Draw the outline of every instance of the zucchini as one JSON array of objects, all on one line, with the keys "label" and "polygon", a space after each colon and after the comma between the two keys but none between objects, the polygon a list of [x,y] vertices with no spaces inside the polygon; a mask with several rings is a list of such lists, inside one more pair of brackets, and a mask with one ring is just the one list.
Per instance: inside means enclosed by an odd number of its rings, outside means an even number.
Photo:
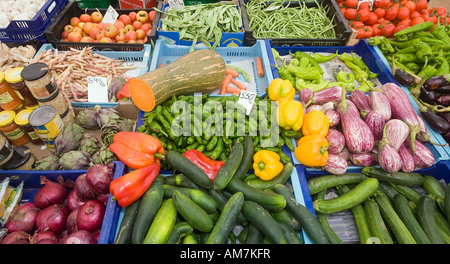
[{"label": "zucchini", "polygon": [[290,178],[294,168],[293,167],[292,163],[286,163],[283,169],[277,176],[270,180],[265,181],[257,177],[250,179],[245,179],[244,182],[245,183],[250,186],[259,189],[272,189],[275,185],[276,184],[285,184]]},{"label": "zucchini", "polygon": [[283,231],[281,229],[277,222],[270,214],[266,209],[257,203],[252,201],[244,201],[242,208],[242,211],[245,217],[254,225],[269,239],[271,243],[278,244],[287,244],[287,241]]},{"label": "zucchini", "polygon": [[166,199],[162,204],[153,220],[151,225],[144,240],[143,239],[143,244],[165,244],[169,239],[175,225],[177,216],[177,212],[174,205],[173,199]]},{"label": "zucchini", "polygon": [[248,226],[248,229],[246,237],[245,244],[262,244],[263,242],[264,236],[258,228],[254,225],[250,223]]},{"label": "zucchini", "polygon": [[301,239],[299,235],[300,234],[296,232],[288,226],[283,223],[278,223],[284,233],[285,236],[288,244],[303,244],[303,242]]},{"label": "zucchini", "polygon": [[378,188],[379,183],[376,178],[367,178],[358,184],[348,192],[335,198],[331,199],[318,199],[313,202],[314,209],[317,211],[325,214],[337,212],[349,209],[363,202],[373,195]]},{"label": "zucchini", "polygon": [[265,208],[271,210],[278,211],[282,209],[286,206],[286,202],[285,198],[281,195],[276,193],[264,191],[250,186],[246,184],[240,180],[233,178],[229,183],[226,188],[226,190],[233,194],[233,193],[240,192],[244,193],[245,200],[253,201],[259,204]]},{"label": "zucchini", "polygon": [[175,191],[173,195],[173,202],[177,212],[194,228],[202,232],[208,232],[212,229],[214,224],[210,216],[199,206],[188,197],[184,195],[179,191]]},{"label": "zucchini", "polygon": [[321,224],[311,212],[304,206],[298,203],[290,190],[286,186],[281,184],[274,185],[275,192],[279,193],[285,198],[286,202],[286,211],[290,213],[302,226],[305,232],[314,244],[328,244],[329,242]]},{"label": "zucchini", "polygon": [[165,159],[164,159],[171,168],[181,173],[186,176],[190,179],[196,184],[200,187],[208,189],[212,187],[212,182],[203,170],[191,161],[185,157],[181,153],[174,151],[165,151]]},{"label": "zucchini", "polygon": [[231,196],[221,213],[213,228],[207,241],[207,244],[224,244],[231,231],[240,212],[244,201],[244,197],[241,192],[237,192]]},{"label": "zucchini", "polygon": [[[218,210],[221,211],[223,210],[228,200],[231,196],[231,194],[227,192],[223,191],[219,191],[212,188],[212,189],[209,190],[209,194],[216,200],[217,204]],[[241,211],[238,216],[237,221],[241,223],[246,223],[247,221],[243,215]]]},{"label": "zucchini", "polygon": [[387,172],[380,168],[370,167],[364,167],[361,172],[370,177],[376,178],[381,181],[385,181],[387,182],[409,186],[419,186],[423,184],[425,178],[421,174],[413,172],[409,173],[401,172]]},{"label": "zucchini", "polygon": [[443,185],[434,177],[429,175],[425,175],[424,177],[424,181],[423,186],[429,197],[430,197],[436,201],[439,206],[442,210],[443,211],[445,211],[445,207],[444,203],[445,197],[445,189]]},{"label": "zucchini", "polygon": [[241,162],[239,166],[234,175],[234,178],[241,180],[246,176],[252,165],[254,153],[253,141],[252,136],[248,135],[244,137],[243,146],[243,154]]},{"label": "zucchini", "polygon": [[288,226],[295,231],[300,231],[302,227],[301,226],[299,222],[289,213],[284,209],[283,210],[275,212],[272,212],[273,217],[279,222],[286,224]]},{"label": "zucchini", "polygon": [[156,214],[161,206],[163,199],[163,184],[164,180],[163,176],[158,175],[155,179],[151,185],[141,197],[141,201],[134,224],[133,228],[132,239],[132,244],[142,244],[145,237]]},{"label": "zucchini", "polygon": [[337,176],[332,174],[326,175],[321,176],[310,179],[307,182],[310,193],[312,195],[316,194],[321,191],[333,187],[340,185],[347,184],[352,184],[361,182],[367,178],[364,174],[360,173],[347,173]]},{"label": "zucchini", "polygon": [[237,141],[235,145],[234,145],[228,158],[224,165],[220,168],[213,180],[213,187],[218,190],[222,190],[226,187],[233,177],[241,162],[243,155],[243,144]]},{"label": "zucchini", "polygon": [[427,235],[430,240],[432,244],[446,244],[440,233],[434,216],[437,209],[435,203],[433,199],[427,196],[423,196],[418,200],[416,210],[418,219],[421,226]]},{"label": "zucchini", "polygon": [[200,239],[197,234],[193,232],[193,233],[190,234],[184,237],[183,242],[183,244],[200,244]]},{"label": "zucchini", "polygon": [[393,202],[395,211],[397,212],[400,218],[406,226],[418,244],[431,244],[430,240],[417,220],[405,196],[401,194],[397,194],[394,198]]},{"label": "zucchini", "polygon": [[166,183],[166,184],[176,186],[188,188],[195,189],[206,192],[208,190],[200,187],[196,184],[190,179],[184,175],[182,174],[176,174],[174,180],[174,184],[170,183]]},{"label": "zucchini", "polygon": [[447,220],[449,223],[450,225],[450,185],[449,183],[446,187],[445,192],[445,199],[444,203],[445,207],[445,213]]},{"label": "zucchini", "polygon": [[396,213],[389,200],[385,194],[380,192],[378,192],[374,195],[374,199],[377,203],[379,207],[382,217],[384,221],[392,232],[394,236],[398,243],[403,244],[417,244],[417,243],[405,225],[401,220],[397,213]]},{"label": "zucchini", "polygon": [[[321,224],[327,236],[328,240],[331,244],[343,244],[342,240],[339,237],[334,231],[329,224],[328,220],[325,214],[318,213],[317,212],[316,217]],[[316,198],[317,199],[323,199],[325,196],[326,190],[324,190],[317,193]]]},{"label": "zucchini", "polygon": [[172,197],[174,192],[177,191],[181,192],[184,195],[188,197],[194,202],[202,208],[208,213],[212,213],[216,211],[217,207],[217,203],[216,200],[206,193],[202,191],[195,189],[180,187],[173,186],[169,185],[163,185],[164,191],[164,195],[167,199]]},{"label": "zucchini", "polygon": [[141,199],[138,199],[127,207],[126,206],[125,210],[120,226],[115,242],[115,244],[131,244],[131,239],[133,230],[133,226],[135,221]]},{"label": "zucchini", "polygon": [[403,195],[408,199],[412,201],[412,202],[416,204],[422,195],[419,192],[412,188],[411,187],[399,184],[391,184],[399,193]]},{"label": "zucchini", "polygon": [[383,219],[378,205],[371,197],[370,199],[366,200],[363,204],[364,211],[366,215],[368,224],[370,229],[373,236],[379,239],[380,244],[392,244],[394,243]]},{"label": "zucchini", "polygon": [[382,192],[387,195],[388,198],[392,201],[395,196],[395,195],[399,193],[391,184],[387,182],[381,181],[379,183],[379,187]]},{"label": "zucchini", "polygon": [[175,225],[171,234],[166,244],[178,244],[181,240],[183,238],[189,235],[193,232],[193,228],[186,222],[185,221],[181,221]]}]

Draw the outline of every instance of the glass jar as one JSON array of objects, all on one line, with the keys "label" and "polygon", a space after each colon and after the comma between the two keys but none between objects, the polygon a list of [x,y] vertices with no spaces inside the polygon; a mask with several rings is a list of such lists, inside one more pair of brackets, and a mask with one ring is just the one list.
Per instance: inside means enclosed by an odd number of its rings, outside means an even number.
[{"label": "glass jar", "polygon": [[14,152],[13,149],[14,149],[9,139],[1,132],[0,133],[0,166],[1,166],[10,160]]},{"label": "glass jar", "polygon": [[57,90],[57,86],[53,81],[52,75],[49,70],[47,65],[44,63],[34,63],[27,66],[21,71],[21,75],[26,85],[34,97],[38,100],[47,98],[54,94]]},{"label": "glass jar", "polygon": [[14,121],[28,136],[30,140],[30,142],[36,145],[43,145],[44,143],[41,139],[36,133],[33,127],[29,124],[29,119],[28,121],[29,116],[33,110],[34,109],[25,109],[16,114]]},{"label": "glass jar", "polygon": [[44,106],[49,105],[53,106],[61,117],[69,110],[69,108],[68,104],[65,99],[63,94],[57,89],[55,93],[51,96],[47,98],[43,99],[38,99],[38,102],[39,106]]},{"label": "glass jar", "polygon": [[25,144],[29,141],[29,137],[25,134],[23,130],[18,127],[16,123],[14,123],[14,119],[16,115],[16,113],[12,110],[6,110],[1,112],[0,113],[0,131],[2,131],[11,142],[12,144],[17,146]]},{"label": "glass jar", "polygon": [[36,159],[35,156],[27,146],[19,146],[15,148],[14,149],[14,153],[10,160],[2,166],[2,169],[7,170],[32,170]]},{"label": "glass jar", "polygon": [[23,102],[23,106],[27,108],[38,106],[38,103],[26,85],[21,76],[21,73],[24,67],[17,67],[8,71],[5,76],[5,79],[17,93]]},{"label": "glass jar", "polygon": [[16,108],[22,104],[22,100],[19,97],[15,91],[11,86],[5,79],[5,75],[1,70],[0,72],[0,103],[1,107],[5,110],[11,110]]}]

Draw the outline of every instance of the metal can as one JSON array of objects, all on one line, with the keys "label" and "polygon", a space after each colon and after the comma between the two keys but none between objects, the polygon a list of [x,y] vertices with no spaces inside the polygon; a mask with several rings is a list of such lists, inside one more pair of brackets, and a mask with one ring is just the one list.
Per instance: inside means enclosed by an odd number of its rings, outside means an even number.
[{"label": "metal can", "polygon": [[56,110],[53,106],[42,106],[37,108],[30,114],[29,119],[29,123],[34,129],[39,136],[44,142],[51,151],[55,149],[54,141],[64,127],[64,124],[60,116]]}]

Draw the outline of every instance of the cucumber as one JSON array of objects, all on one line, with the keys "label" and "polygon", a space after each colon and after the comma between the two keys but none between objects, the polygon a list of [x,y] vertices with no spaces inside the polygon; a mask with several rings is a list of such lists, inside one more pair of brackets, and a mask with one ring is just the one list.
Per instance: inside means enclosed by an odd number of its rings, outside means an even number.
[{"label": "cucumber", "polygon": [[250,179],[245,179],[244,182],[245,183],[250,186],[259,189],[272,189],[275,185],[276,184],[285,184],[290,178],[294,168],[293,167],[292,163],[286,163],[283,169],[277,176],[270,180],[265,181],[257,177]]},{"label": "cucumber", "polygon": [[[217,204],[218,210],[221,211],[223,210],[228,200],[231,196],[231,194],[227,192],[223,191],[219,191],[212,188],[212,189],[209,190],[209,194],[216,200]],[[237,221],[241,223],[247,223],[247,220],[243,215],[241,211],[238,216]]]},{"label": "cucumber", "polygon": [[166,244],[178,244],[181,240],[183,238],[189,235],[193,232],[193,229],[187,222],[183,221],[176,224],[175,225],[171,234]]},{"label": "cucumber", "polygon": [[[325,214],[318,213],[317,212],[316,217],[321,224],[327,236],[328,240],[331,244],[343,244],[343,242],[337,235],[331,227]],[[318,193],[317,192],[316,199],[324,199],[326,191],[327,190],[323,190]]]},{"label": "cucumber", "polygon": [[286,202],[285,198],[281,195],[276,193],[269,192],[254,188],[237,179],[232,179],[227,186],[226,190],[233,194],[233,193],[240,192],[244,193],[245,200],[253,201],[257,203],[267,209],[270,210],[278,211],[282,209],[286,206]]},{"label": "cucumber", "polygon": [[257,203],[252,201],[244,201],[242,208],[242,211],[245,217],[254,225],[269,239],[271,243],[276,244],[287,244],[287,241],[283,231],[281,229],[277,222],[270,214],[266,209]]},{"label": "cucumber", "polygon": [[409,186],[419,186],[423,184],[425,178],[421,174],[413,172],[409,173],[402,172],[398,172],[390,173],[392,172],[387,172],[380,168],[370,167],[364,167],[361,172],[368,176],[379,179],[377,180],[398,184]]},{"label": "cucumber", "polygon": [[195,189],[180,187],[173,186],[169,185],[163,185],[164,191],[164,195],[167,199],[172,197],[174,192],[177,191],[181,192],[184,195],[188,197],[207,212],[207,213],[211,213],[215,212],[217,208],[217,204],[216,200],[206,193],[202,191]]},{"label": "cucumber", "polygon": [[395,195],[400,193],[389,183],[387,182],[380,181],[379,183],[379,187],[382,192],[387,195],[388,198],[392,201]]},{"label": "cucumber", "polygon": [[312,195],[316,194],[321,191],[333,187],[340,185],[347,184],[352,184],[361,182],[367,178],[364,174],[360,173],[347,173],[337,176],[332,174],[328,175],[319,176],[308,180],[307,182],[310,193]]},{"label": "cucumber", "polygon": [[430,197],[436,201],[439,206],[442,210],[443,211],[445,211],[445,207],[444,203],[445,197],[445,189],[443,185],[434,177],[429,175],[425,175],[424,177],[424,181],[423,186],[429,197]]},{"label": "cucumber", "polygon": [[445,198],[444,202],[445,208],[445,213],[447,220],[449,223],[450,225],[450,185],[449,183],[446,187],[445,192]]},{"label": "cucumber", "polygon": [[138,199],[127,207],[126,207],[117,236],[115,242],[115,244],[131,244],[131,239],[133,230],[133,226],[135,221],[141,199]]},{"label": "cucumber", "polygon": [[386,225],[382,218],[380,210],[378,204],[374,200],[370,198],[370,199],[366,200],[363,204],[364,211],[366,215],[368,224],[370,229],[373,236],[379,239],[380,244],[392,244],[394,243],[390,235]]},{"label": "cucumber", "polygon": [[281,184],[274,185],[274,191],[280,194],[285,198],[286,202],[286,211],[290,213],[302,226],[305,232],[314,244],[328,244],[329,242],[321,224],[311,212],[304,206],[298,203],[295,199],[292,193],[286,186]]},{"label": "cucumber", "polygon": [[239,237],[237,237],[240,242],[240,244],[245,244],[246,242],[247,237],[248,233],[248,225],[244,227],[243,228],[240,232],[238,236]]},{"label": "cucumber", "polygon": [[427,196],[423,196],[418,200],[416,210],[418,219],[421,226],[427,235],[430,240],[432,244],[446,244],[440,233],[434,216],[437,209],[435,203],[433,199]]},{"label": "cucumber", "polygon": [[397,213],[396,213],[389,200],[385,194],[380,192],[378,192],[374,195],[374,199],[378,205],[383,219],[393,234],[393,235],[399,244],[417,244],[417,243],[405,225],[401,220]]},{"label": "cucumber", "polygon": [[358,184],[348,192],[335,198],[331,199],[318,199],[313,202],[314,209],[317,211],[325,214],[337,212],[349,209],[363,202],[373,195],[378,188],[379,183],[376,178],[367,178]]},{"label": "cucumber", "polygon": [[285,236],[288,244],[303,244],[303,242],[300,238],[299,233],[298,233],[293,230],[288,226],[283,223],[278,223],[284,233]]},{"label": "cucumber", "polygon": [[[372,233],[369,227],[368,221],[363,207],[361,202],[351,208],[350,209],[353,215],[355,223],[357,228],[360,241],[360,244],[371,244]],[[340,185],[336,187],[340,195],[343,195],[347,193],[351,190],[347,185]]]},{"label": "cucumber", "polygon": [[405,196],[401,194],[397,194],[394,198],[393,202],[395,211],[397,212],[399,216],[402,221],[406,226],[418,244],[431,244],[430,240],[417,220]]},{"label": "cucumber", "polygon": [[245,244],[262,244],[263,242],[264,236],[255,225],[251,224],[249,224],[248,227],[247,235],[246,237]]},{"label": "cucumber", "polygon": [[224,165],[220,168],[213,180],[213,187],[218,190],[222,190],[226,187],[233,177],[241,162],[243,155],[243,144],[237,141],[235,145],[234,145],[228,158]]},{"label": "cucumber", "polygon": [[142,244],[145,237],[156,214],[161,206],[163,199],[163,184],[164,180],[165,180],[163,176],[158,175],[155,179],[151,185],[141,197],[141,201],[134,224],[133,228],[132,237],[132,244]]},{"label": "cucumber", "polygon": [[173,195],[173,202],[175,206],[176,210],[193,228],[198,230],[202,232],[208,232],[212,229],[214,224],[210,216],[199,206],[189,198],[178,191],[175,191]]},{"label": "cucumber", "polygon": [[279,222],[286,224],[288,226],[295,231],[300,231],[302,227],[301,226],[299,222],[290,214],[284,209],[283,210],[275,212],[272,212],[273,217]]},{"label": "cucumber", "polygon": [[167,183],[165,184],[176,186],[188,188],[195,189],[202,191],[207,191],[207,189],[203,188],[200,187],[196,184],[190,179],[184,175],[182,174],[176,174],[174,179],[174,183]]},{"label": "cucumber", "polygon": [[200,244],[200,239],[196,233],[192,233],[184,237],[183,242],[183,244]]},{"label": "cucumber", "polygon": [[395,189],[401,194],[403,195],[414,203],[416,204],[422,195],[419,192],[412,188],[411,187],[399,184],[392,184]]},{"label": "cucumber", "polygon": [[177,216],[177,212],[174,205],[173,199],[166,199],[162,204],[153,220],[151,225],[144,240],[143,239],[143,244],[165,244],[169,239],[175,225]]},{"label": "cucumber", "polygon": [[207,241],[207,244],[224,244],[231,231],[240,212],[244,201],[244,197],[241,192],[237,192],[231,196],[221,213],[213,228]]},{"label": "cucumber", "polygon": [[208,189],[212,187],[212,182],[203,170],[191,161],[185,157],[181,153],[174,151],[165,151],[165,160],[170,167],[180,173],[186,176],[190,179],[196,184],[200,187]]},{"label": "cucumber", "polygon": [[239,166],[234,175],[234,178],[241,180],[246,176],[248,172],[252,165],[254,153],[253,140],[251,136],[247,135],[244,139],[243,143],[243,154],[241,162]]}]

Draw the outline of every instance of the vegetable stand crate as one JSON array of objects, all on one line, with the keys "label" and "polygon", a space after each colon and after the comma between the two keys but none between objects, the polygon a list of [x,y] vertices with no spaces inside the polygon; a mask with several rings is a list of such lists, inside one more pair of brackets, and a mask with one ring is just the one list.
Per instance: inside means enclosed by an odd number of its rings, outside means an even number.
[{"label": "vegetable stand crate", "polygon": [[51,24],[55,19],[62,11],[64,7],[68,4],[69,0],[48,0],[41,8],[31,20],[12,20],[6,28],[0,28],[0,42],[15,42],[20,43],[28,40],[37,39],[43,43],[47,43],[47,39],[44,32]]},{"label": "vegetable stand crate", "polygon": [[[28,202],[33,202],[37,191],[43,186],[40,181],[42,176],[53,182],[57,182],[58,178],[61,177],[65,180],[70,180],[74,181],[81,175],[87,172],[87,170],[66,170],[44,171],[12,170],[0,170],[0,182],[6,178],[10,178],[9,186],[18,187],[23,181],[23,186],[22,197],[20,201],[20,204]],[[109,223],[115,220],[113,218],[118,216],[110,213],[114,202],[110,193],[107,204],[101,231],[98,241],[99,244],[105,244],[109,235]],[[126,167],[122,162],[114,162],[114,178],[120,177],[123,174]],[[68,189],[68,194],[71,190],[73,189]]]},{"label": "vegetable stand crate", "polygon": [[[353,214],[350,210],[345,210],[334,213],[326,214],[326,217],[330,226],[342,241],[345,244],[359,244],[360,242],[358,231],[355,222]],[[313,205],[314,196],[312,197],[307,184],[308,180],[321,176],[328,175],[328,173],[321,171],[313,171],[307,170],[305,166],[302,165],[297,167],[297,172],[302,189],[306,206],[311,212],[315,212]],[[445,187],[450,181],[450,165],[449,161],[440,161],[431,167],[415,171],[423,176],[428,175],[432,176],[438,180]],[[426,192],[423,186],[410,186],[415,190],[422,195],[426,195]],[[327,190],[326,200],[337,196],[335,190]],[[361,169],[354,169],[347,171],[353,173],[360,173]],[[387,182],[379,180],[380,183],[387,183]]]},{"label": "vegetable stand crate", "polygon": [[113,8],[114,7],[116,6],[118,1],[116,0],[74,0],[74,2],[78,2],[78,4],[82,9],[89,8],[96,8],[107,9],[110,4]]},{"label": "vegetable stand crate", "polygon": [[[145,73],[148,71],[149,66],[151,59],[151,45],[145,43],[142,50],[138,51],[93,51],[93,53],[97,53],[107,57],[124,61],[125,65],[137,67],[134,69],[129,70],[124,74],[131,77],[136,77]],[[100,105],[102,107],[113,107],[117,106],[118,102],[76,102],[72,101],[71,104],[73,107],[80,108],[92,108],[96,105]],[[49,49],[56,50],[51,44],[44,44],[38,51],[35,56],[37,56],[41,53]]]},{"label": "vegetable stand crate", "polygon": [[[249,16],[249,9],[245,6],[252,1],[244,0],[239,0],[242,14],[245,33],[244,45],[246,46],[254,44],[257,39],[271,39],[274,46],[345,46],[351,36],[352,32],[346,19],[345,19],[336,2],[332,0],[310,1],[284,2],[282,6],[297,7],[306,7],[305,9],[313,8],[315,9],[319,6],[324,9],[326,9],[326,17],[332,24],[334,28],[334,36],[329,38],[288,38],[278,37],[280,38],[261,37],[255,36],[255,29],[251,28],[252,16]],[[273,5],[272,1],[267,3],[268,8],[264,10],[262,7],[255,7],[255,9],[260,9],[264,12],[275,10],[274,12],[277,12],[278,7],[269,7],[269,3]],[[260,22],[261,18],[254,18],[257,22],[253,22],[257,27],[261,23],[271,23],[271,21],[265,22],[267,21]],[[298,17],[298,13],[301,13],[302,11],[297,12],[297,14],[293,16],[301,21],[305,21],[305,17]],[[323,31],[324,25],[316,25],[317,28]],[[281,28],[277,28],[275,29],[268,29],[268,31],[274,30],[275,31],[281,30]],[[279,17],[285,17],[289,15],[281,13]],[[307,30],[311,30],[313,26],[312,24]],[[282,23],[288,23],[286,20]],[[297,36],[301,33],[295,33]]]}]

